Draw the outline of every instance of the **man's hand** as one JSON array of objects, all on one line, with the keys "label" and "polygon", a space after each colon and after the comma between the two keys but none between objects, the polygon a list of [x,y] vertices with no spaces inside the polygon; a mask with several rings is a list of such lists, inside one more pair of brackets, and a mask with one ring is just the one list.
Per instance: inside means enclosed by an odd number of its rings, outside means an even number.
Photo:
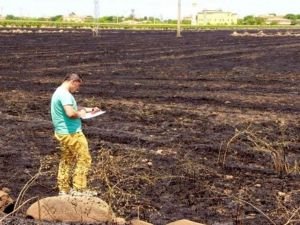
[{"label": "man's hand", "polygon": [[97,112],[100,111],[102,111],[97,107],[79,107],[77,112],[78,116],[79,114],[81,119],[83,117],[88,113],[92,113],[92,114]]},{"label": "man's hand", "polygon": [[91,113],[95,113],[101,110],[97,107],[95,107],[93,108],[92,109]]},{"label": "man's hand", "polygon": [[85,111],[87,110],[82,109],[77,112],[79,116],[79,118],[81,118],[85,116],[87,112]]},{"label": "man's hand", "polygon": [[99,111],[101,110],[97,107],[81,107],[80,109],[84,110],[86,113],[94,113]]}]

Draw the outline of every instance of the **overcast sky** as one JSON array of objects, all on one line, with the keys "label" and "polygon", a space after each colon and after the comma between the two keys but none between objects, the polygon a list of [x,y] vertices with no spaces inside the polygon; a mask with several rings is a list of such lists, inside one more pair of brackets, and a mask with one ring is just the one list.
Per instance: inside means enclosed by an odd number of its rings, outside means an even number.
[{"label": "overcast sky", "polygon": [[[204,9],[219,9],[236,13],[241,17],[248,15],[258,15],[272,13],[283,15],[290,13],[296,14],[300,14],[300,0],[181,0],[182,8],[182,17],[192,15],[193,9],[193,2],[196,2],[197,6],[195,7],[196,11],[201,11]],[[12,14],[16,16],[28,16],[37,17],[61,15],[66,15],[72,12],[82,16],[89,15],[94,16],[94,0],[0,0],[0,14],[5,15]],[[128,16],[133,8],[137,17],[150,16],[161,17],[165,19],[170,18],[176,18],[177,12],[177,4],[178,0],[98,0],[100,8],[100,16],[113,15],[123,15]]]}]

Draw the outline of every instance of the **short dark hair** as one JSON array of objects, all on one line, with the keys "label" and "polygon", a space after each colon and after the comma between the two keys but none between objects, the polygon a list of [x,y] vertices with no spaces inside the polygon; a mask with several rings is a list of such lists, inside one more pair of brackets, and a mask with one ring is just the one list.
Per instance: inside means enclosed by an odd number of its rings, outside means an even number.
[{"label": "short dark hair", "polygon": [[82,77],[78,74],[74,73],[69,73],[65,76],[64,81],[77,81],[81,82],[83,81]]}]

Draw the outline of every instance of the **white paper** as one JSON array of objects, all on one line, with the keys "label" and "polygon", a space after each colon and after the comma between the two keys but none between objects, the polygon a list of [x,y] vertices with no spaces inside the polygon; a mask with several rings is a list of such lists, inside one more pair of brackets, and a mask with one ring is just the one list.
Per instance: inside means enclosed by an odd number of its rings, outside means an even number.
[{"label": "white paper", "polygon": [[105,113],[107,111],[100,111],[96,112],[91,112],[84,114],[86,115],[80,118],[84,119],[88,119],[101,115]]}]

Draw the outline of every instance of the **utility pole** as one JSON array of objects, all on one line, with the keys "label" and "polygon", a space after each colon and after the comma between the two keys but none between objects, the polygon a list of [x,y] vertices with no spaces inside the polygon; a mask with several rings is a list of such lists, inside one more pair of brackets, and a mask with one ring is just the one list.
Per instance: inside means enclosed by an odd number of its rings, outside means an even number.
[{"label": "utility pole", "polygon": [[94,36],[98,36],[99,34],[99,20],[98,22],[99,16],[99,0],[94,0],[94,11],[95,23],[96,23],[94,28],[93,33]]},{"label": "utility pole", "polygon": [[178,0],[178,7],[177,22],[177,33],[176,37],[182,37],[181,34],[181,30],[180,26],[181,20],[181,0]]},{"label": "utility pole", "polygon": [[192,14],[192,20],[191,25],[197,25],[197,2],[198,1],[194,0],[192,4],[192,9],[193,7]]}]

